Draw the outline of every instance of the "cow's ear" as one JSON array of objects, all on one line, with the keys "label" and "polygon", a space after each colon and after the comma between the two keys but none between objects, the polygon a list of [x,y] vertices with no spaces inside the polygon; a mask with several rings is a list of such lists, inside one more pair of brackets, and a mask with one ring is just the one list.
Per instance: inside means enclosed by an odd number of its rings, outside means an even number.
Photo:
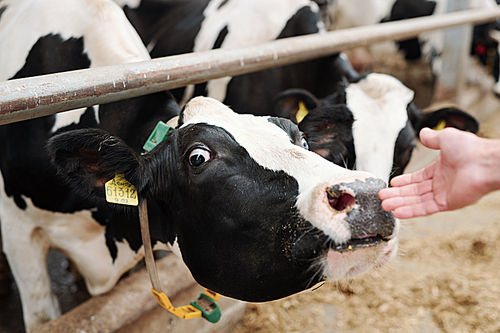
[{"label": "cow's ear", "polygon": [[83,129],[66,132],[56,135],[49,139],[46,148],[53,164],[57,168],[57,172],[67,184],[71,186],[74,191],[90,200],[93,204],[99,204],[105,201],[105,183],[113,178],[118,174],[124,174],[125,179],[132,183],[139,192],[144,188],[148,180],[148,174],[143,167],[143,158],[120,139],[102,130],[96,129]]},{"label": "cow's ear", "polygon": [[297,124],[301,122],[305,116],[312,110],[321,105],[321,102],[313,94],[306,90],[302,89],[290,89],[282,92],[277,95],[274,101],[274,114],[277,116],[290,119]]},{"label": "cow's ear", "polygon": [[457,108],[451,107],[447,107],[431,112],[425,112],[420,115],[420,119],[415,127],[416,133],[419,133],[422,128],[427,127],[439,130],[448,127],[453,127],[462,130],[477,133],[479,129],[479,123],[473,116]]}]

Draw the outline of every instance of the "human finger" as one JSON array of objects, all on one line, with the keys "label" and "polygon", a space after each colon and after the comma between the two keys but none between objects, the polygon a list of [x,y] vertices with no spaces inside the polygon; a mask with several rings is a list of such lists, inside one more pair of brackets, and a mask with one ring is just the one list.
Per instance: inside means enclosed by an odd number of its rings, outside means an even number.
[{"label": "human finger", "polygon": [[391,180],[391,186],[396,187],[400,187],[412,184],[423,182],[432,178],[434,174],[435,161],[428,166],[413,173],[409,174],[403,174],[399,176],[395,177]]},{"label": "human finger", "polygon": [[432,130],[429,128],[424,128],[420,131],[419,136],[420,140],[425,147],[432,149],[440,149],[440,132]]},{"label": "human finger", "polygon": [[417,204],[408,206],[404,206],[397,208],[393,211],[394,216],[397,218],[405,219],[429,215],[439,212],[440,210],[435,201],[428,201]]},{"label": "human finger", "polygon": [[382,208],[386,211],[392,211],[400,207],[407,206],[411,206],[425,202],[434,200],[433,192],[430,192],[423,195],[407,196],[406,197],[400,196],[390,197],[382,200]]},{"label": "human finger", "polygon": [[419,197],[421,197],[427,194],[432,192],[432,180],[428,180],[421,183],[406,185],[406,186],[386,188],[380,190],[378,194],[380,199],[384,201],[393,198]]}]

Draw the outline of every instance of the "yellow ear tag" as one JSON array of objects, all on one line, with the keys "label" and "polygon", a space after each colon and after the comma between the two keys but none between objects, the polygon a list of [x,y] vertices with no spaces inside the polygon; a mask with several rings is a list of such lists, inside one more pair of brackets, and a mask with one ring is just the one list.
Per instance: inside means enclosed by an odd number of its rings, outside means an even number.
[{"label": "yellow ear tag", "polygon": [[299,109],[296,114],[296,118],[298,124],[299,123],[306,117],[309,112],[309,111],[306,107],[304,103],[305,102],[300,101],[299,104]]},{"label": "yellow ear tag", "polygon": [[136,206],[138,205],[138,198],[137,191],[133,185],[124,178],[124,174],[117,174],[114,178],[105,183],[106,200],[111,203]]},{"label": "yellow ear tag", "polygon": [[437,125],[432,129],[438,131],[440,130],[443,130],[446,126],[446,121],[444,120],[440,120]]}]

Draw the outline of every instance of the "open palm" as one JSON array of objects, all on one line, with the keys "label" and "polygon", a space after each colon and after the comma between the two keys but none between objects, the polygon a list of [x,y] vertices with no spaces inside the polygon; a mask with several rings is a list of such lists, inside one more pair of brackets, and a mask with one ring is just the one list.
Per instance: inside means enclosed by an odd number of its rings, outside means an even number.
[{"label": "open palm", "polygon": [[382,208],[387,211],[394,211],[395,216],[399,218],[407,218],[428,215],[438,212],[452,210],[464,207],[475,202],[487,193],[493,190],[488,184],[488,172],[491,166],[485,154],[490,154],[492,140],[482,139],[473,134],[450,128],[438,132],[425,128],[420,133],[421,142],[428,148],[442,150],[439,158],[428,166],[412,174],[405,174],[394,178],[390,184],[394,187],[381,190],[379,195],[382,200]]}]

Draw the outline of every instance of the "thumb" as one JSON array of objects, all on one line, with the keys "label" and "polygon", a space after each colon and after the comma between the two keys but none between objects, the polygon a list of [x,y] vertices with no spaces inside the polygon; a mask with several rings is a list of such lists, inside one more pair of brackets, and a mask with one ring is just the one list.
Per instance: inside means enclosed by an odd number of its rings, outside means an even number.
[{"label": "thumb", "polygon": [[432,130],[429,128],[423,128],[420,132],[419,136],[422,143],[422,144],[428,148],[433,149],[440,149],[440,132]]}]

